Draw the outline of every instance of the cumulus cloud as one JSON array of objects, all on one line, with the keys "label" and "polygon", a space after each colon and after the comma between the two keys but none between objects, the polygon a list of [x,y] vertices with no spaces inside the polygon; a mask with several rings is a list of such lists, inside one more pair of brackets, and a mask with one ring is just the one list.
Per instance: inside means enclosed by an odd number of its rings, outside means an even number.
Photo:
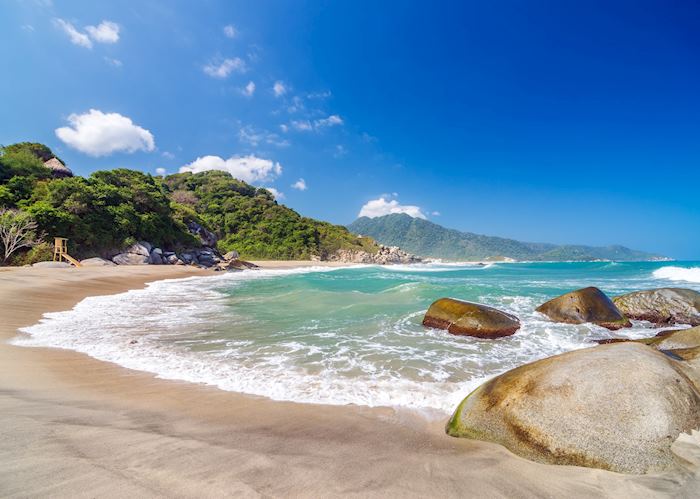
[{"label": "cumulus cloud", "polygon": [[248,83],[241,91],[242,94],[247,97],[251,97],[253,96],[256,89],[256,85],[253,81],[249,81]]},{"label": "cumulus cloud", "polygon": [[284,95],[287,91],[287,87],[285,85],[282,81],[276,81],[274,84],[272,89],[275,96],[275,97],[279,97]]},{"label": "cumulus cloud", "polygon": [[226,25],[223,29],[224,35],[228,38],[234,38],[237,36],[238,32],[236,28],[232,25]]},{"label": "cumulus cloud", "polygon": [[99,25],[95,26],[90,25],[85,27],[85,32],[79,31],[72,23],[56,17],[52,22],[67,35],[72,43],[87,48],[92,48],[93,42],[102,43],[113,44],[119,41],[119,34],[120,28],[118,24],[111,21],[102,21]]},{"label": "cumulus cloud", "polygon": [[343,119],[338,115],[331,115],[326,118],[320,119],[315,121],[315,125],[317,128],[330,127],[341,125],[344,123]]},{"label": "cumulus cloud", "polygon": [[281,200],[285,198],[285,196],[283,192],[281,192],[275,188],[271,187],[265,187],[265,189],[269,191],[274,197],[277,200]]},{"label": "cumulus cloud", "polygon": [[208,64],[203,67],[203,71],[208,75],[215,78],[227,78],[233,71],[243,73],[247,69],[244,61],[238,57],[230,58],[225,59],[219,63],[215,63],[213,62]]},{"label": "cumulus cloud", "polygon": [[180,168],[180,172],[189,172],[196,173],[211,170],[221,170],[229,173],[234,177],[249,183],[272,181],[282,173],[282,167],[279,162],[257,157],[253,155],[243,156],[233,156],[227,159],[224,159],[218,156],[209,155],[198,158],[191,163]]},{"label": "cumulus cloud", "polygon": [[95,42],[102,43],[113,44],[119,41],[119,34],[120,28],[118,24],[105,20],[96,26],[86,26],[85,29],[89,35]]},{"label": "cumulus cloud", "polygon": [[291,185],[292,188],[298,190],[303,191],[307,190],[307,185],[304,179],[303,178],[299,178],[296,182]]},{"label": "cumulus cloud", "polygon": [[62,19],[54,19],[53,21],[55,26],[62,30],[70,39],[71,43],[87,48],[92,48],[92,42],[87,34],[79,31],[69,22]]},{"label": "cumulus cloud", "polygon": [[425,219],[427,218],[418,206],[410,205],[402,205],[395,199],[393,199],[389,196],[383,195],[377,199],[371,200],[362,206],[358,216],[361,217],[365,216],[371,218],[373,218],[390,214],[403,213],[410,215],[411,217]]},{"label": "cumulus cloud", "polygon": [[155,171],[157,175],[164,176],[166,173],[166,169],[161,167],[158,168],[157,167]]},{"label": "cumulus cloud", "polygon": [[131,119],[117,113],[105,113],[91,108],[88,112],[81,114],[71,114],[68,118],[69,126],[57,128],[54,132],[58,138],[69,146],[81,152],[95,157],[108,155],[117,152],[153,151],[155,147],[154,137],[150,131],[133,123]]},{"label": "cumulus cloud", "polygon": [[295,130],[302,131],[309,131],[313,130],[313,126],[310,121],[306,120],[293,120],[290,124]]}]

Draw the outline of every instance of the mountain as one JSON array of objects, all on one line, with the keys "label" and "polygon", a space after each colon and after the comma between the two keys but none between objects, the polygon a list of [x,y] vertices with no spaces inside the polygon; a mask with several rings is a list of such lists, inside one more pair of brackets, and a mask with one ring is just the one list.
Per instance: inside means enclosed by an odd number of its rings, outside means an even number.
[{"label": "mountain", "polygon": [[374,218],[361,217],[348,226],[349,231],[371,237],[382,244],[399,246],[403,249],[422,257],[437,258],[462,261],[511,258],[517,260],[556,261],[626,260],[631,261],[658,260],[664,257],[630,249],[623,246],[596,247],[577,245],[559,245],[543,243],[529,243],[505,238],[481,235],[446,228],[430,221],[403,214],[392,214]]},{"label": "mountain", "polygon": [[6,210],[31,219],[37,226],[36,233],[45,235],[48,241],[16,253],[11,263],[20,265],[51,258],[51,238],[58,236],[69,238],[69,252],[77,257],[110,256],[140,240],[148,241],[165,250],[178,251],[203,245],[199,237],[194,235],[191,228],[197,224],[216,236],[213,243],[223,252],[237,250],[241,257],[255,259],[283,259],[336,258],[340,252],[367,257],[380,254],[381,249],[375,241],[367,237],[359,238],[344,227],[304,217],[286,206],[279,204],[268,190],[247,184],[222,171],[174,174],[164,178],[125,168],[93,172],[89,177],[67,176],[44,162],[60,162],[49,148],[41,144],[25,142],[0,148],[0,215]]}]

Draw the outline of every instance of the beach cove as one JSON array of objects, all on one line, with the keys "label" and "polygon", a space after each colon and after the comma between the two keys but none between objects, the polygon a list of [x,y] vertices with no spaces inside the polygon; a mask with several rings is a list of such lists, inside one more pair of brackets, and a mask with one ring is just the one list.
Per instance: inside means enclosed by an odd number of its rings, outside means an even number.
[{"label": "beach cove", "polygon": [[[70,309],[87,296],[106,295],[137,289],[152,281],[214,274],[188,267],[146,267],[69,269],[16,269],[0,271],[0,295],[3,305],[0,353],[0,408],[2,434],[0,492],[4,496],[162,496],[243,495],[336,496],[429,495],[499,497],[526,496],[609,497],[698,496],[700,488],[692,470],[645,476],[624,475],[586,468],[542,465],[517,457],[497,444],[446,437],[443,421],[426,419],[414,414],[385,407],[335,406],[274,401],[179,381],[167,381],[67,350],[18,347],[7,343],[19,328],[36,324],[44,313]],[[276,265],[262,262],[263,268]]]}]

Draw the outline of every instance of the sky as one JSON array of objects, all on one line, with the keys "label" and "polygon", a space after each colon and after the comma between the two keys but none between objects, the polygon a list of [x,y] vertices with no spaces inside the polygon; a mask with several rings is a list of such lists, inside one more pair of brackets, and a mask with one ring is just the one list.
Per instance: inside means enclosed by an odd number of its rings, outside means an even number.
[{"label": "sky", "polygon": [[4,69],[0,84],[0,145],[28,140],[48,144],[76,174],[87,175],[96,170],[128,166],[156,175],[221,168],[248,182],[272,189],[278,200],[305,215],[345,225],[361,214],[373,216],[400,211],[460,230],[537,242],[602,245],[620,244],[681,259],[700,259],[700,4],[692,1],[535,1],[461,2],[289,1],[120,1],[0,0],[0,57]]}]

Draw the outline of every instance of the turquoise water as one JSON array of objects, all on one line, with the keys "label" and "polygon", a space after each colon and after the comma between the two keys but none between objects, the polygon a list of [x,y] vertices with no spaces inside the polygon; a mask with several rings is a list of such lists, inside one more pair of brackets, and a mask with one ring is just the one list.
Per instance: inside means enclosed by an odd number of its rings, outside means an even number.
[{"label": "turquoise water", "polygon": [[[72,311],[50,314],[40,324],[27,329],[30,336],[16,340],[21,344],[70,348],[131,368],[153,372],[162,377],[211,384],[226,389],[283,400],[318,403],[396,406],[448,413],[469,391],[490,377],[527,362],[575,349],[592,346],[592,340],[614,336],[641,337],[654,335],[658,330],[645,323],[614,333],[597,326],[554,324],[533,310],[544,301],[571,290],[593,285],[611,295],[663,286],[681,286],[700,290],[700,262],[618,263],[590,263],[534,263],[474,265],[464,264],[432,264],[405,266],[256,271],[154,283],[145,290],[131,291],[115,297],[93,297],[82,302]],[[446,296],[484,303],[519,316],[523,327],[512,337],[490,340],[454,336],[439,330],[426,329],[420,324],[424,313],[434,300]]]}]

